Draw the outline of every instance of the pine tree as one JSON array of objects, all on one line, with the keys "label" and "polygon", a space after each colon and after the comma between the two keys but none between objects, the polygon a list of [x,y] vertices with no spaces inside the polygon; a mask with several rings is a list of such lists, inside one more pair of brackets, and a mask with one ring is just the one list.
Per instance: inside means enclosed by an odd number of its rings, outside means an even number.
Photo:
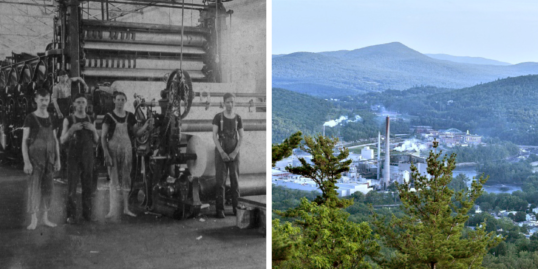
[{"label": "pine tree", "polygon": [[[289,223],[282,225],[277,220],[273,221],[273,247],[277,244],[280,248],[273,249],[273,268],[372,268],[365,257],[376,257],[380,250],[376,237],[372,235],[372,230],[367,222],[357,223],[348,220],[350,214],[328,202],[320,205],[315,202],[310,202],[304,197],[300,205],[292,211],[297,215],[293,226],[286,227]],[[283,245],[278,243],[289,240],[285,246],[289,251],[285,261],[282,257]],[[301,233],[297,234],[293,227],[299,228]],[[294,242],[289,238],[294,238]]]},{"label": "pine tree", "polygon": [[[305,145],[300,146],[302,150],[312,155],[312,164],[310,164],[303,158],[298,158],[302,166],[294,167],[285,167],[291,173],[303,176],[313,180],[323,194],[315,200],[318,204],[322,204],[331,199],[332,202],[339,202],[336,183],[338,179],[341,178],[341,173],[349,171],[349,166],[353,160],[345,160],[349,155],[349,149],[343,148],[335,157],[333,150],[338,142],[337,138],[333,139],[319,135],[314,138],[309,136],[304,136]],[[345,207],[351,205],[342,201],[341,207]]]},{"label": "pine tree", "polygon": [[293,149],[297,148],[302,139],[302,137],[301,139],[302,133],[299,131],[294,134],[288,138],[284,140],[281,144],[273,144],[272,147],[272,167],[274,167],[276,163],[277,162],[287,157],[291,156]]},{"label": "pine tree", "polygon": [[[387,225],[387,221],[375,214],[373,223],[384,244],[395,251],[396,256],[377,261],[385,268],[481,268],[482,259],[489,249],[496,246],[504,239],[500,236],[496,236],[494,232],[486,233],[486,227],[485,223],[474,231],[469,231],[465,237],[462,234],[469,210],[473,207],[475,201],[483,192],[482,187],[488,179],[483,177],[473,182],[470,190],[462,190],[456,193],[448,187],[455,165],[456,155],[452,154],[448,160],[446,155],[440,160],[441,152],[435,154],[432,150],[427,160],[429,177],[418,172],[416,167],[412,166],[412,181],[397,186],[403,206],[405,217],[399,218],[393,215]],[[413,182],[416,190],[412,189],[411,182]]]},{"label": "pine tree", "polygon": [[349,171],[350,160],[345,160],[349,154],[347,149],[341,150],[337,156],[333,156],[333,149],[339,140],[318,136],[314,138],[305,136],[305,145],[300,148],[314,156],[310,165],[303,157],[299,159],[302,165],[298,167],[286,167],[287,171],[307,177],[315,181],[322,194],[316,198],[314,202],[309,202],[306,198],[302,199],[300,205],[296,208],[283,212],[276,211],[275,213],[294,220],[293,225],[289,223],[282,224],[277,220],[273,220],[273,268],[371,268],[365,257],[377,257],[380,248],[368,224],[364,222],[359,224],[348,220],[350,214],[341,209],[353,204],[353,200],[345,200],[338,197],[335,184],[340,177],[342,172]]}]

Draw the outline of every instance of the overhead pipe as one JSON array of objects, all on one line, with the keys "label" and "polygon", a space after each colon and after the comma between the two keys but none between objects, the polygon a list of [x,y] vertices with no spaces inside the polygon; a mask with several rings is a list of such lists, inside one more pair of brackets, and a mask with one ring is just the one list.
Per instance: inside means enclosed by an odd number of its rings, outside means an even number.
[{"label": "overhead pipe", "polygon": [[85,1],[92,2],[99,2],[103,3],[105,1],[108,3],[128,4],[135,5],[142,5],[149,4],[152,6],[162,6],[174,8],[180,8],[184,7],[185,9],[189,9],[189,7],[200,7],[205,9],[208,5],[189,3],[181,3],[173,1],[151,0],[132,0],[128,1],[108,0],[87,0]]},{"label": "overhead pipe", "polygon": [[[85,29],[84,34],[84,38],[86,42],[98,41],[99,42],[122,43],[146,44],[167,45],[180,45],[180,35],[161,33],[137,32],[130,30],[132,29],[118,30]],[[204,35],[197,33],[184,34],[184,45],[189,46],[205,46],[207,43],[207,39]]]},{"label": "overhead pipe", "polygon": [[[87,20],[83,20],[82,23],[84,26],[84,28],[103,27],[108,29],[113,28],[128,29],[131,31],[139,30],[154,31],[164,31],[172,33],[176,33],[180,31],[182,26],[157,24],[125,22],[111,21]],[[210,30],[203,28],[189,26],[185,26],[185,32],[189,33],[193,33],[208,34]]]},{"label": "overhead pipe", "polygon": [[[141,52],[164,53],[168,53],[179,54],[182,50],[176,46],[164,45],[156,45],[138,44],[124,43],[118,44],[114,43],[100,42],[89,41],[84,44],[84,50],[116,51],[133,52]],[[183,53],[187,54],[202,55],[206,53],[202,48],[196,47],[184,47]]]},{"label": "overhead pipe", "polygon": [[[94,77],[113,77],[136,78],[156,78],[154,79],[163,78],[167,74],[168,74],[172,71],[168,69],[149,69],[115,68],[85,68],[82,72],[83,76]],[[190,77],[194,80],[198,80],[205,79],[205,75],[200,71],[188,70]]]}]

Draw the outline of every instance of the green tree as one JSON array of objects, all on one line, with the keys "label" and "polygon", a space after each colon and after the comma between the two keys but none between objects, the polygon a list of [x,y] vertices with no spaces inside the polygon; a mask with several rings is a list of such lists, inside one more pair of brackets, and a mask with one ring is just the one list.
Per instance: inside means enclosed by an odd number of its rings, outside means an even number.
[{"label": "green tree", "polygon": [[297,247],[300,245],[301,239],[301,231],[299,227],[294,227],[290,222],[286,222],[281,224],[279,219],[274,219],[272,222],[272,262],[274,267],[277,267],[286,261],[290,261],[298,255]]},{"label": "green tree", "polygon": [[481,210],[484,212],[488,212],[492,209],[492,205],[490,203],[486,202],[482,202],[481,204],[480,202],[480,206],[479,204]]},{"label": "green tree", "polygon": [[469,180],[465,175],[461,174],[457,175],[459,176],[454,177],[448,185],[449,188],[456,192],[458,192],[462,190],[467,190],[467,186],[466,182]]},{"label": "green tree", "polygon": [[[298,218],[294,221],[295,226],[301,229],[299,240],[286,244],[287,248],[293,253],[283,259],[281,253],[273,251],[273,263],[276,258],[280,258],[274,268],[371,268],[370,264],[364,259],[368,256],[375,257],[380,249],[379,245],[376,241],[376,237],[372,236],[372,231],[367,222],[357,223],[348,220],[349,214],[328,201],[322,205],[315,202],[310,202],[304,197],[300,205],[293,210],[294,214],[298,214]],[[296,228],[288,224],[280,225],[277,221],[273,221],[273,234],[276,230],[276,236],[285,236],[278,231],[284,229],[290,230]],[[295,232],[285,232],[293,237]],[[273,239],[273,247],[275,244],[275,239]],[[276,247],[279,251],[283,249]]]},{"label": "green tree", "polygon": [[305,144],[301,145],[301,149],[312,155],[312,164],[310,164],[303,158],[298,158],[302,166],[294,167],[285,167],[291,173],[303,176],[313,180],[323,194],[314,201],[321,205],[330,199],[334,202],[342,201],[341,207],[349,206],[350,204],[337,198],[338,196],[336,182],[341,177],[341,173],[349,171],[349,166],[353,160],[345,160],[349,155],[349,150],[346,148],[340,150],[339,154],[335,156],[333,150],[338,142],[338,138],[330,138],[319,135],[313,138],[309,136],[304,137]]},{"label": "green tree", "polygon": [[291,156],[293,149],[298,147],[302,139],[301,137],[302,133],[300,131],[295,133],[291,136],[290,137],[285,139],[281,144],[273,144],[272,147],[272,166],[274,167],[276,163],[284,158]]},{"label": "green tree", "polygon": [[[289,222],[281,225],[279,220],[277,219],[272,221],[272,262],[277,265],[284,261],[290,260],[297,255],[296,247],[300,242],[300,229],[297,227],[293,227]],[[297,148],[301,140],[301,132],[297,132],[290,137],[286,139],[280,144],[272,144],[272,166],[275,166],[276,162],[291,155],[294,148]]]},{"label": "green tree", "polygon": [[496,246],[502,241],[502,237],[496,236],[494,232],[486,233],[485,228],[485,223],[474,231],[469,231],[465,237],[462,234],[465,222],[469,219],[468,212],[473,206],[475,201],[482,193],[482,186],[488,179],[483,177],[473,183],[469,191],[460,191],[455,193],[448,186],[452,178],[452,172],[455,167],[456,155],[452,154],[448,160],[446,155],[440,160],[441,152],[435,154],[432,150],[427,160],[429,177],[425,175],[421,175],[413,165],[412,170],[412,176],[416,190],[412,190],[410,183],[398,185],[400,196],[406,215],[399,218],[393,215],[388,226],[384,224],[386,220],[374,214],[374,226],[381,237],[384,244],[396,251],[395,257],[386,257],[379,261],[384,267],[393,268],[481,268],[482,260],[488,249]]},{"label": "green tree", "polygon": [[514,219],[514,221],[519,222],[525,221],[526,219],[526,213],[521,211],[518,211],[515,216]]},{"label": "green tree", "polygon": [[335,183],[337,179],[341,177],[341,173],[349,170],[350,161],[345,160],[349,154],[347,149],[342,149],[336,157],[332,152],[338,140],[319,136],[314,139],[306,135],[305,145],[300,148],[313,155],[312,164],[307,163],[304,159],[300,158],[302,166],[285,168],[290,172],[308,177],[314,180],[322,192],[312,203],[303,197],[298,207],[283,212],[275,211],[280,216],[294,219],[293,224],[287,223],[282,224],[277,220],[273,220],[273,268],[370,268],[370,264],[366,261],[366,257],[377,257],[380,248],[376,237],[372,236],[372,231],[367,222],[357,223],[348,220],[350,214],[342,209],[353,204],[353,200],[341,199],[337,195]]}]

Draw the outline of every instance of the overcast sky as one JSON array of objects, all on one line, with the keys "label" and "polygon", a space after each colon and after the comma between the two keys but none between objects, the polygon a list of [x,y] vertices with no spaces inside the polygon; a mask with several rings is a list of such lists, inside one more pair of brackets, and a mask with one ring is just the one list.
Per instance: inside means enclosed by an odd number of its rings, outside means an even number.
[{"label": "overcast sky", "polygon": [[442,53],[457,56],[465,56],[482,57],[514,64],[524,62],[538,62],[538,1],[533,0],[375,0],[272,0],[272,54],[284,54],[301,51],[315,52],[341,50],[351,50],[368,46],[393,42],[400,42],[409,47],[422,53]]}]

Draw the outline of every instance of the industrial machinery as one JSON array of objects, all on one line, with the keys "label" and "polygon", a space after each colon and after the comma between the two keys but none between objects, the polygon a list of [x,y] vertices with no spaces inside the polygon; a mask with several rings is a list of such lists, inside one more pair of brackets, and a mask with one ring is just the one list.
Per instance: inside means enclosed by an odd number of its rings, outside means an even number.
[{"label": "industrial machinery", "polygon": [[[58,0],[53,39],[43,52],[36,55],[14,54],[1,63],[0,80],[0,145],[6,157],[13,160],[21,159],[22,126],[25,116],[34,110],[34,93],[37,88],[44,87],[51,90],[60,69],[67,70],[71,77],[82,77],[90,88],[88,92],[73,84],[72,94],[85,93],[89,99],[88,113],[93,114],[99,130],[105,114],[113,110],[112,91],[124,91],[131,99],[126,106],[127,110],[134,111],[138,122],[142,124],[150,117],[155,118],[155,128],[145,136],[135,139],[132,200],[147,210],[171,215],[182,216],[198,212],[203,203],[214,198],[214,147],[212,137],[212,117],[221,110],[223,93],[230,91],[236,94],[239,113],[246,113],[254,116],[250,118],[244,114],[244,131],[254,133],[246,137],[245,147],[252,147],[254,151],[247,150],[240,186],[242,195],[254,195],[265,194],[265,160],[264,152],[265,144],[265,92],[239,92],[224,74],[230,73],[228,61],[231,56],[223,57],[231,48],[229,37],[232,11],[225,8],[226,0],[203,0],[199,4],[168,0],[151,1],[147,0],[95,0],[91,1],[69,0]],[[108,5],[112,3],[134,4],[173,10],[180,20],[179,24],[170,24],[109,20]],[[84,4],[89,6],[92,1],[102,6],[101,21],[94,18],[84,18]],[[186,26],[184,10],[198,11],[196,22]],[[106,174],[102,159],[102,151],[97,149],[95,154],[99,159],[96,174]],[[56,115],[52,105],[49,110],[51,114]]]}]

